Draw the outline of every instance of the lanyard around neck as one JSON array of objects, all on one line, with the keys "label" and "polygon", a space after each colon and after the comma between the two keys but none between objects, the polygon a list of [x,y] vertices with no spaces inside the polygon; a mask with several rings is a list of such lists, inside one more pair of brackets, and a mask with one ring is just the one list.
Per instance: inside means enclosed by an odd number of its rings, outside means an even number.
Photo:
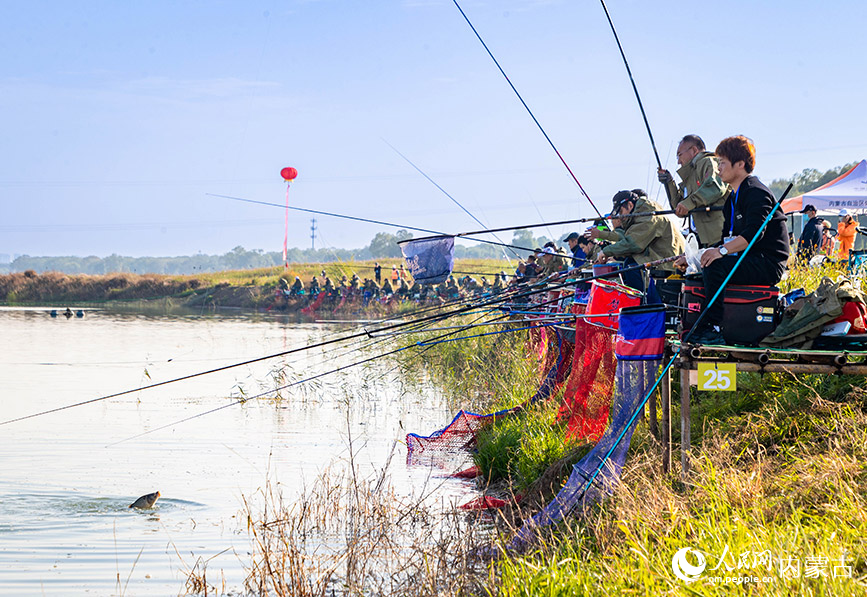
[{"label": "lanyard around neck", "polygon": [[731,204],[730,227],[728,236],[731,237],[733,236],[733,232],[735,217],[735,208],[736,208],[739,195],[740,187],[742,186],[743,182],[738,187],[738,189],[733,193],[734,199]]}]

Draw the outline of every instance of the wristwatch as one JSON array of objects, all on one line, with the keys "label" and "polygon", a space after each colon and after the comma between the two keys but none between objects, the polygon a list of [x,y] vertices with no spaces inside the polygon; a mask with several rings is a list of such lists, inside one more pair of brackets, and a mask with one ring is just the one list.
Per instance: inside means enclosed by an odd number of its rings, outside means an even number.
[{"label": "wristwatch", "polygon": [[718,250],[721,256],[726,256],[728,253],[728,251],[724,245],[723,245],[719,247]]}]

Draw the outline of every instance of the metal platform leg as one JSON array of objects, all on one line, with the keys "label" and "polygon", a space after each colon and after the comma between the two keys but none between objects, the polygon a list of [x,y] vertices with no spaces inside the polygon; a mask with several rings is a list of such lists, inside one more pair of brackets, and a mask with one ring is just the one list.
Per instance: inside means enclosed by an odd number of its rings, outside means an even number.
[{"label": "metal platform leg", "polygon": [[665,373],[661,381],[660,387],[661,413],[661,437],[660,437],[662,449],[662,467],[665,474],[669,473],[671,465],[671,426],[670,415],[671,393],[671,369],[669,368]]},{"label": "metal platform leg", "polygon": [[659,440],[659,428],[657,418],[657,407],[656,392],[649,399],[648,406],[649,428],[650,433],[655,439]]},{"label": "metal platform leg", "polygon": [[690,396],[689,373],[689,369],[681,369],[681,463],[682,467],[681,480],[686,482],[690,467]]}]

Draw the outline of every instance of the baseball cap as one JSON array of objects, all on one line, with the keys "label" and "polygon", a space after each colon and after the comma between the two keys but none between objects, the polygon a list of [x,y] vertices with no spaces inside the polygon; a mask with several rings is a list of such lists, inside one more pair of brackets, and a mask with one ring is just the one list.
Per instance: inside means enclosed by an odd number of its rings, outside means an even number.
[{"label": "baseball cap", "polygon": [[543,251],[542,252],[546,254],[554,254],[555,252],[553,248],[549,247],[545,247]]},{"label": "baseball cap", "polygon": [[802,209],[800,213],[806,213],[810,211],[817,211],[816,207],[812,204],[808,204]]},{"label": "baseball cap", "polygon": [[631,191],[623,190],[616,193],[613,198],[613,205],[615,212],[624,204],[629,201],[637,201],[638,197]]},{"label": "baseball cap", "polygon": [[839,211],[839,216],[843,217],[848,215],[848,210],[844,208]]},{"label": "baseball cap", "polygon": [[563,240],[567,242],[573,240],[577,240],[581,237],[580,236],[577,232],[572,232]]}]

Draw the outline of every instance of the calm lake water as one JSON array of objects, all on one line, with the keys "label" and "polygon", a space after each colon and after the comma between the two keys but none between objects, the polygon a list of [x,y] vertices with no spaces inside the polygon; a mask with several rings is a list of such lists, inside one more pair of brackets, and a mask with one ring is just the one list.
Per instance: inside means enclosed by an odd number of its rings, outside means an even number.
[{"label": "calm lake water", "polygon": [[[281,400],[256,399],[183,422],[171,424],[275,387],[374,354],[381,346],[366,351],[342,345],[271,360],[0,426],[0,595],[172,595],[183,593],[187,572],[199,558],[208,559],[208,580],[224,579],[228,593],[241,595],[250,546],[241,496],[251,499],[269,480],[298,491],[329,466],[347,459],[350,429],[360,465],[371,473],[382,468],[397,438],[402,441],[407,431],[428,433],[446,424],[454,413],[431,389],[404,389],[387,359],[330,376],[297,389],[283,390]],[[46,310],[0,309],[0,419],[7,420],[305,345],[358,329],[347,325],[297,323],[269,316],[152,316],[89,310],[84,318],[51,318]],[[414,495],[442,472],[405,466],[405,447],[399,444],[390,477],[399,494]],[[473,495],[467,483],[447,480],[436,497],[464,502]],[[126,508],[138,496],[159,490],[163,494],[152,511],[137,511]]]}]

